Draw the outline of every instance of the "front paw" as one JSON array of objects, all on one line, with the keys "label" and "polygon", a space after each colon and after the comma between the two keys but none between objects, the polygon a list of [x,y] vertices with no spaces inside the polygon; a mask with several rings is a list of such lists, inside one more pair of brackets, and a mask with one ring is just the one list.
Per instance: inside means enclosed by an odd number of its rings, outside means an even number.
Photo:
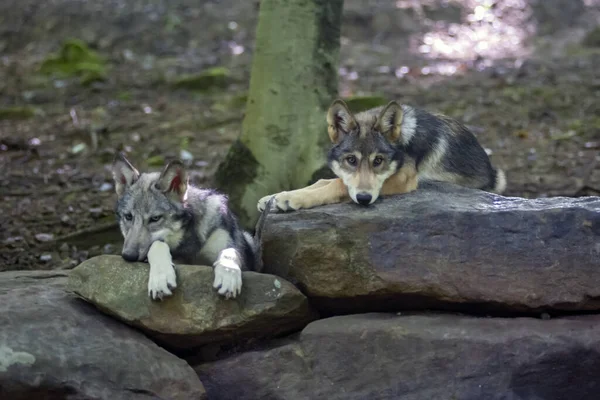
[{"label": "front paw", "polygon": [[148,294],[152,300],[161,300],[165,297],[171,296],[173,291],[177,286],[175,269],[170,261],[167,263],[163,263],[151,265],[148,283]]},{"label": "front paw", "polygon": [[271,198],[274,198],[272,203],[275,208],[282,211],[294,211],[302,208],[301,203],[297,195],[294,195],[289,192],[284,191],[273,195],[269,195],[264,197],[259,200],[257,207],[260,212],[262,212],[265,210],[266,206]]},{"label": "front paw", "polygon": [[218,289],[218,293],[228,298],[234,298],[241,293],[242,283],[242,278],[241,269],[236,265],[232,265],[232,263],[225,263],[220,260],[214,264],[214,269],[215,277],[213,285],[214,288]]},{"label": "front paw", "polygon": [[263,197],[258,201],[257,206],[258,209],[261,213],[264,212],[267,207],[267,205],[271,199],[275,197],[277,195],[269,195]]}]

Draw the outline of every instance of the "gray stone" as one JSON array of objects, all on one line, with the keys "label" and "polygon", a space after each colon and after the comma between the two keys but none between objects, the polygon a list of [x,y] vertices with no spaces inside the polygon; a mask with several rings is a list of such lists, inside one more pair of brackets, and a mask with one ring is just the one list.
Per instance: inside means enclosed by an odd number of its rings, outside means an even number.
[{"label": "gray stone", "polygon": [[45,272],[34,271],[30,272],[0,272],[0,399],[15,400],[61,400],[65,399],[92,400],[178,399],[183,400],[207,398],[203,386],[189,365],[156,345],[142,334],[100,313],[92,306],[66,292],[67,272],[49,271]]},{"label": "gray stone", "polygon": [[352,203],[326,206],[282,214],[270,213],[263,235],[264,272],[281,276],[298,285],[320,310],[330,313],[348,313],[432,308],[462,310],[473,312],[503,311],[600,310],[600,197],[530,199],[502,197],[485,192],[440,183],[427,185],[412,193],[385,198],[366,208]]},{"label": "gray stone", "polygon": [[540,320],[528,318],[476,318],[450,315],[400,316],[393,314],[363,314],[325,319],[310,323],[296,339],[284,341],[270,348],[243,353],[229,358],[195,367],[211,400],[280,399],[376,400],[380,399],[431,400],[444,399],[485,400],[597,400],[600,389],[600,316],[590,316],[567,319]]},{"label": "gray stone", "polygon": [[219,295],[212,286],[214,275],[212,268],[206,266],[176,265],[178,286],[172,296],[160,301],[150,300],[147,291],[149,265],[144,263],[128,263],[119,256],[104,255],[96,257],[81,264],[71,272],[69,286],[71,290],[100,309],[126,323],[139,328],[166,347],[175,350],[187,350],[210,343],[233,344],[241,340],[266,338],[302,329],[314,316],[309,307],[307,298],[290,283],[278,277],[251,272],[243,272],[242,294],[235,299],[226,299]]}]

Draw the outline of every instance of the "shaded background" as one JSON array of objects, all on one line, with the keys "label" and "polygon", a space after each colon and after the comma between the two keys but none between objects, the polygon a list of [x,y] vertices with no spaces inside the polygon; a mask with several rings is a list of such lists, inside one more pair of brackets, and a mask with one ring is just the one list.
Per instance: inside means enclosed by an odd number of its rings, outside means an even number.
[{"label": "shaded background", "polygon": [[[120,239],[114,224],[113,208],[115,197],[109,168],[115,151],[125,150],[138,169],[159,169],[165,160],[181,157],[190,165],[192,183],[209,186],[216,168],[241,130],[259,3],[255,1],[224,1],[0,0],[0,266],[0,270],[68,268],[93,255],[118,252]],[[343,18],[338,90],[343,98],[358,96],[357,103],[382,102],[392,99],[447,114],[470,126],[491,156],[492,162],[505,170],[509,181],[507,195],[530,197],[598,195],[600,191],[600,0],[388,0],[368,1],[346,0]],[[62,70],[61,56],[82,50],[88,58],[75,69]],[[186,77],[210,71],[216,78],[200,84]]]}]

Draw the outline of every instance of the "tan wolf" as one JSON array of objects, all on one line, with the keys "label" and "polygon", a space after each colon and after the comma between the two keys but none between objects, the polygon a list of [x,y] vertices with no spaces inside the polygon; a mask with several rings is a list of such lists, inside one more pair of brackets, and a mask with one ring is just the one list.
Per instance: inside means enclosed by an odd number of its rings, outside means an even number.
[{"label": "tan wolf", "polygon": [[338,99],[332,103],[327,114],[328,132],[332,145],[328,153],[328,165],[338,178],[334,179],[323,179],[308,187],[266,196],[258,201],[258,210],[263,211],[268,201],[273,199],[272,204],[282,211],[295,210],[351,200],[365,206],[374,203],[380,195],[404,194],[417,189],[419,180],[445,181],[471,188],[481,189],[499,194],[506,189],[506,179],[503,171],[492,166],[488,156],[472,132],[459,122],[441,114],[435,114],[393,101],[386,106],[374,108],[354,115],[343,101]]}]

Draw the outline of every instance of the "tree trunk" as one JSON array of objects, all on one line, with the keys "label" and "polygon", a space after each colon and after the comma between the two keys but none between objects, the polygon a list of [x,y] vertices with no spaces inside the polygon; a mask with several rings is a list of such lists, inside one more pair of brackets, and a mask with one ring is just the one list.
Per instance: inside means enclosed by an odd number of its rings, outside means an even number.
[{"label": "tree trunk", "polygon": [[245,227],[253,226],[258,217],[257,202],[263,196],[284,190],[299,188],[309,183],[313,174],[325,165],[326,129],[326,110],[337,94],[337,71],[340,29],[343,0],[261,0],[248,100],[241,136],[234,144],[216,174],[216,186],[229,195],[230,206],[236,213]]}]

